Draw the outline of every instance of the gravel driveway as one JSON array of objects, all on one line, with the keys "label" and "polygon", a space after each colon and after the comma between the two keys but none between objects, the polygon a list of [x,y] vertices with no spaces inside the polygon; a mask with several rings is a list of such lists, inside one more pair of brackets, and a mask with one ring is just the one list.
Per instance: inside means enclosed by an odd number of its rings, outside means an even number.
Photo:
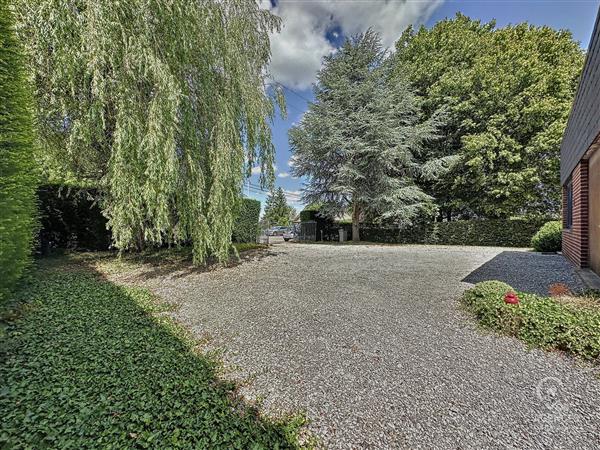
[{"label": "gravel driveway", "polygon": [[[233,268],[204,273],[164,274],[149,278],[147,284],[166,298],[182,305],[174,315],[200,336],[211,338],[212,345],[226,349],[225,361],[236,368],[237,377],[252,377],[243,392],[248,398],[263,398],[267,411],[306,411],[312,429],[327,448],[600,448],[600,381],[590,368],[560,354],[526,349],[519,341],[481,331],[459,307],[457,300],[468,284],[460,280],[488,276],[495,258],[506,257],[506,249],[471,247],[398,246],[346,246],[283,244],[274,246],[271,255]],[[577,283],[576,279],[558,270],[560,263],[555,259],[548,270],[542,264],[513,271],[524,280],[536,276],[535,288],[557,281]]]}]

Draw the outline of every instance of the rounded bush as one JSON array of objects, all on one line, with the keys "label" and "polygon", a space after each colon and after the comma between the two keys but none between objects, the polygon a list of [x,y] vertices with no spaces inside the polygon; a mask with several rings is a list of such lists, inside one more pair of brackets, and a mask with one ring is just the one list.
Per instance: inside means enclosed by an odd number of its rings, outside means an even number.
[{"label": "rounded bush", "polygon": [[555,252],[561,250],[562,242],[562,224],[558,221],[550,221],[543,225],[537,233],[533,237],[531,243],[532,247],[537,251],[542,252]]}]

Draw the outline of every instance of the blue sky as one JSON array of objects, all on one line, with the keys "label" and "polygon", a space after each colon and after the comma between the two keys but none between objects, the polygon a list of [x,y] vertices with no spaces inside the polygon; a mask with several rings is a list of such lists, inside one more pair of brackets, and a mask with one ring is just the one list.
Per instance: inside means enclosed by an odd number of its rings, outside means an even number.
[{"label": "blue sky", "polygon": [[[408,24],[431,26],[447,17],[452,17],[458,12],[485,22],[495,19],[498,26],[527,22],[537,25],[547,25],[557,29],[568,29],[583,48],[587,48],[599,6],[600,0],[465,0],[459,1],[427,0],[344,0],[332,1],[310,0],[261,0],[261,6],[280,16],[283,22],[282,32],[270,36],[273,55],[270,70],[274,79],[288,88],[284,90],[288,108],[286,119],[277,118],[272,125],[273,139],[276,150],[276,187],[281,186],[287,192],[289,203],[299,210],[303,207],[299,196],[303,181],[290,176],[290,154],[287,133],[289,128],[300,119],[306,108],[307,100],[312,100],[311,84],[320,66],[322,57],[338,47],[346,35],[351,35],[371,27],[381,34],[384,45],[391,47]],[[250,185],[246,191],[251,197],[259,199],[264,205],[265,195],[252,186],[259,186],[258,176],[257,172],[249,179]]]}]

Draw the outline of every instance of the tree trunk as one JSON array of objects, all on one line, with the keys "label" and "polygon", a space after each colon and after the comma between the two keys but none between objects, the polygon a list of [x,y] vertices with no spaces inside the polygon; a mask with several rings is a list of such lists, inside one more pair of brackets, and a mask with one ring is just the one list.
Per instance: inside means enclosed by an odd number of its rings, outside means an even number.
[{"label": "tree trunk", "polygon": [[140,227],[137,234],[137,251],[139,252],[143,252],[145,248],[145,244],[144,233],[143,227]]},{"label": "tree trunk", "polygon": [[360,226],[359,222],[360,218],[360,210],[359,206],[355,203],[353,204],[352,219],[352,241],[359,242],[360,240]]}]

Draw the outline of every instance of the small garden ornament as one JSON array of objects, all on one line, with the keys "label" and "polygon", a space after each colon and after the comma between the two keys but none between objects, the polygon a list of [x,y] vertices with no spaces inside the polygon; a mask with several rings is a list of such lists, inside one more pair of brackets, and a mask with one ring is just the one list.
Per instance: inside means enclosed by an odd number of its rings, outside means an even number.
[{"label": "small garden ornament", "polygon": [[507,292],[505,295],[504,299],[505,303],[510,304],[517,304],[519,303],[519,299],[516,293],[512,292]]}]

